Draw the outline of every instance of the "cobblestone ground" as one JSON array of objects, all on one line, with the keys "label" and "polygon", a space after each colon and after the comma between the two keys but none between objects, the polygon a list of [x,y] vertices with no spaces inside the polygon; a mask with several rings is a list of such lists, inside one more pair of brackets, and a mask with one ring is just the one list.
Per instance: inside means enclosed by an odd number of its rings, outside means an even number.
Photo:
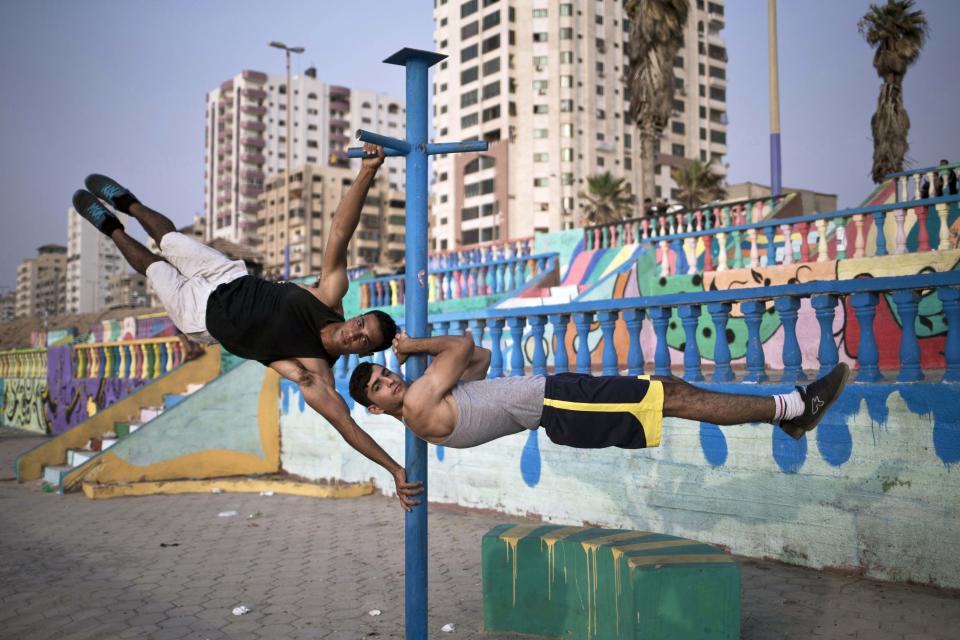
[{"label": "cobblestone ground", "polygon": [[[0,603],[0,638],[23,640],[68,640],[124,638],[238,640],[403,638],[403,571],[402,514],[395,500],[378,496],[344,500],[239,494],[163,496],[92,501],[79,494],[43,494],[37,481],[19,485],[10,480],[14,457],[42,440],[0,429]],[[743,573],[743,639],[789,638],[956,639],[960,628],[960,597],[932,590],[840,576],[769,562],[739,559]],[[497,523],[517,518],[435,507],[430,516],[430,638],[509,640],[520,636],[483,633],[479,544],[482,534]],[[231,610],[242,603],[253,611],[236,617]],[[457,625],[453,634],[439,631],[446,622]],[[218,517],[224,511],[239,511],[237,517]],[[383,612],[374,618],[367,613],[375,608]]]}]

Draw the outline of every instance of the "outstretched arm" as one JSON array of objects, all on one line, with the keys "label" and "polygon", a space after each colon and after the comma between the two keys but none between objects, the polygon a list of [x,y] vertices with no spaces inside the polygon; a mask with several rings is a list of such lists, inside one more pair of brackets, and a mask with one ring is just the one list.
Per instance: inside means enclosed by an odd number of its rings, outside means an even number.
[{"label": "outstretched arm", "polygon": [[465,336],[442,336],[426,338],[409,338],[405,332],[398,335],[394,340],[393,348],[401,363],[410,355],[418,353],[425,353],[433,356],[433,361],[421,377],[410,388],[407,394],[414,394],[418,403],[427,403],[428,407],[440,401],[461,379],[472,365],[476,363],[474,359],[475,348],[472,338]]},{"label": "outstretched arm", "polygon": [[358,452],[387,470],[394,477],[397,494],[403,508],[407,511],[420,502],[410,497],[422,493],[422,483],[406,483],[405,469],[395,461],[353,420],[344,401],[334,388],[332,376],[328,365],[324,371],[321,366],[312,368],[317,370],[306,369],[298,360],[291,359],[272,363],[271,367],[284,377],[297,383],[307,404],[330,422],[347,443]]},{"label": "outstretched arm", "polygon": [[367,152],[377,153],[374,157],[364,159],[359,174],[345,195],[334,213],[322,259],[322,273],[317,285],[320,300],[328,306],[335,308],[339,306],[348,289],[347,264],[347,247],[358,225],[363,205],[377,172],[385,157],[382,147],[365,143],[363,148]]}]

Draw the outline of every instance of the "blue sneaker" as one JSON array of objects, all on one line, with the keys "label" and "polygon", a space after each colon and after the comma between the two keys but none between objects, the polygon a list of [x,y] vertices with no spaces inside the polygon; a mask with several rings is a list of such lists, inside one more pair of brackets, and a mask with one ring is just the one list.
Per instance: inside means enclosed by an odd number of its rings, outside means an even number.
[{"label": "blue sneaker", "polygon": [[73,205],[78,214],[90,222],[100,231],[109,237],[115,230],[124,230],[123,223],[111,212],[90,192],[83,190],[77,190],[73,196]]},{"label": "blue sneaker", "polygon": [[99,174],[89,174],[85,180],[85,185],[91,193],[110,204],[114,209],[129,214],[129,207],[133,204],[139,202],[133,194],[114,180],[106,176]]}]

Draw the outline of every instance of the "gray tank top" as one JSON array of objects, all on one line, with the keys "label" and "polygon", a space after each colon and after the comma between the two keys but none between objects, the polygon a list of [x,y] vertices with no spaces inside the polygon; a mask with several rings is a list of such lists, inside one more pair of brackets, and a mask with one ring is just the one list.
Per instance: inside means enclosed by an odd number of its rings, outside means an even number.
[{"label": "gray tank top", "polygon": [[503,436],[521,432],[526,429],[535,429],[539,427],[543,408],[545,381],[544,375],[526,377],[508,377],[460,383],[451,390],[456,405],[457,415],[454,431],[440,445],[455,448],[466,448],[476,446]]}]

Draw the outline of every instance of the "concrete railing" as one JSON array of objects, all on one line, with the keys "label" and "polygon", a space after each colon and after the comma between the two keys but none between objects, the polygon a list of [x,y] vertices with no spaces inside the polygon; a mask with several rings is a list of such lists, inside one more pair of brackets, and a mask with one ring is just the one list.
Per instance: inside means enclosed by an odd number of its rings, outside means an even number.
[{"label": "concrete railing", "polygon": [[80,344],[73,346],[73,354],[76,378],[119,378],[146,379],[157,378],[175,368],[184,361],[185,355],[182,341],[175,337],[163,337],[128,341]]}]

